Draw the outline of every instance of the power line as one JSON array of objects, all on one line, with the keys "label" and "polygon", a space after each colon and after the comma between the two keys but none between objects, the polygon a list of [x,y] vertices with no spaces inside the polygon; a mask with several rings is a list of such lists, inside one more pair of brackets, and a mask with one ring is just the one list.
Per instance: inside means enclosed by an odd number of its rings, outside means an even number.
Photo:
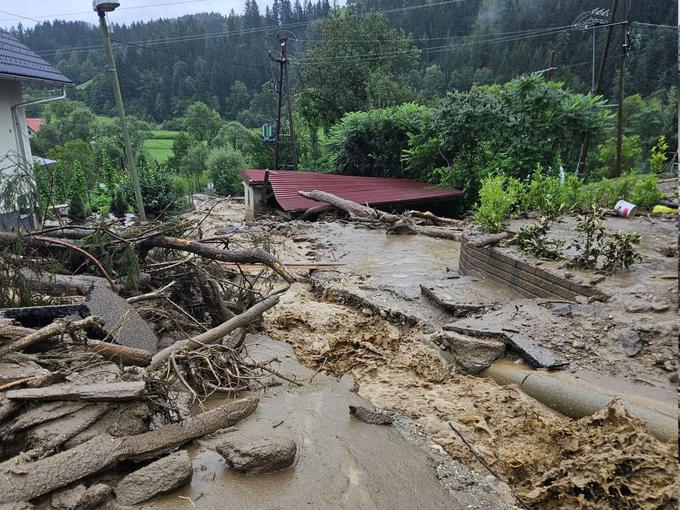
[{"label": "power line", "polygon": [[[199,34],[162,39],[153,39],[133,41],[135,43],[160,44],[168,44],[178,42],[186,42],[194,40],[202,40],[219,37],[227,37],[235,35],[240,35],[272,31],[298,27],[310,24],[322,20],[323,18],[318,19],[296,22],[284,25],[272,25],[260,27],[256,27],[230,32],[216,32],[203,34]],[[383,10],[372,11],[365,13],[360,13],[362,16],[375,13],[380,14],[387,14],[395,12],[427,8],[463,2],[467,0],[445,0],[440,2],[415,5]],[[86,46],[80,47],[61,48],[52,50],[48,50],[38,53],[45,55],[62,51],[88,51],[92,49],[98,49],[98,47]]]},{"label": "power line", "polygon": [[[405,54],[419,50],[434,53],[453,50],[465,46],[479,44],[496,44],[500,43],[513,42],[566,32],[574,30],[570,25],[566,27],[557,27],[545,29],[539,32],[523,34],[524,35],[497,37],[494,33],[494,38],[486,40],[473,40],[447,45],[434,46],[422,48],[412,48],[390,52],[378,53],[370,53],[340,57],[324,58],[292,59],[296,64],[307,65],[334,63],[344,63],[358,61],[374,60],[384,58]],[[617,25],[621,23],[613,23],[610,25],[601,25],[601,27]]]},{"label": "power line", "polygon": [[[16,14],[6,11],[0,9],[0,13],[6,14],[17,18],[21,18],[37,22],[42,24],[42,20],[56,18],[63,16],[68,16],[84,14],[89,14],[93,11],[82,11],[42,15],[37,16],[34,18]],[[119,7],[117,10],[130,10],[151,8],[155,7],[197,3],[204,2],[208,0],[180,0],[180,1],[161,3],[157,4],[134,6]],[[12,19],[0,20],[0,23],[15,21]]]}]

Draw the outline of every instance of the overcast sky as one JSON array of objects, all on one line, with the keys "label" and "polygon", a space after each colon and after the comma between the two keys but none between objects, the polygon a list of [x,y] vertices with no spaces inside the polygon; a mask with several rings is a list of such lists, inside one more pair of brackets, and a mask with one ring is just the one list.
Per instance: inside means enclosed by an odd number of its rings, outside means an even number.
[{"label": "overcast sky", "polygon": [[[0,27],[8,28],[20,22],[25,26],[34,26],[36,22],[51,19],[80,20],[97,23],[97,15],[92,9],[92,0],[0,0]],[[121,7],[109,15],[110,22],[123,23],[161,18],[170,18],[192,13],[203,12],[221,12],[227,15],[232,8],[238,13],[242,12],[245,0],[119,0]],[[257,0],[263,13],[265,5],[270,4],[271,0]]]}]

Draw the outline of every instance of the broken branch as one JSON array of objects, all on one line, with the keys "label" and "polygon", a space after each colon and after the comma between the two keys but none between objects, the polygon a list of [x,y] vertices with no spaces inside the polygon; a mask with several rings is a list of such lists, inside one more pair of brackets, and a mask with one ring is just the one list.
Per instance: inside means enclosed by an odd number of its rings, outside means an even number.
[{"label": "broken branch", "polygon": [[50,337],[63,334],[72,334],[76,331],[92,326],[103,326],[103,320],[97,316],[89,316],[84,319],[75,321],[66,319],[60,319],[16,341],[0,347],[0,358],[1,358],[12,352],[21,351]]}]

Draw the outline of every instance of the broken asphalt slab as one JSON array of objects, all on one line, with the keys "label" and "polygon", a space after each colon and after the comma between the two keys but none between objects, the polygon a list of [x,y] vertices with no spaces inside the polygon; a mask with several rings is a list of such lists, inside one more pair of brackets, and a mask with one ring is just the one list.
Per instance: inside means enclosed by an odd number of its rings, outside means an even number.
[{"label": "broken asphalt slab", "polygon": [[500,310],[488,313],[479,318],[467,318],[443,326],[444,331],[452,331],[472,336],[487,337],[494,337],[500,339],[519,353],[534,368],[558,369],[568,364],[561,359],[549,349],[541,345],[544,339],[552,337],[556,329],[567,329],[571,327],[569,323],[565,322],[565,318],[555,316],[550,311],[533,300],[519,300],[503,306]]},{"label": "broken asphalt slab", "polygon": [[491,309],[501,304],[505,304],[519,296],[513,291],[495,282],[481,278],[460,275],[453,273],[444,278],[436,280],[430,280],[420,284],[421,293],[437,305],[448,312],[456,316],[462,316]]}]

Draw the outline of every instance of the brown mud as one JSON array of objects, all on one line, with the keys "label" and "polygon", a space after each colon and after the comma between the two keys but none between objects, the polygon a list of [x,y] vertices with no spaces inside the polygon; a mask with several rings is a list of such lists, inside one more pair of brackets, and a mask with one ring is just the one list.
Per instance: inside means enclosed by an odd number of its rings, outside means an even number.
[{"label": "brown mud", "polygon": [[417,328],[400,328],[377,316],[368,317],[354,309],[320,300],[301,284],[295,284],[266,318],[266,330],[272,337],[290,343],[303,363],[335,374],[350,373],[359,385],[359,394],[380,408],[410,416],[434,442],[442,446],[451,457],[479,470],[484,471],[449,425],[450,421],[494,469],[506,478],[524,500],[541,508],[643,509],[668,508],[677,503],[675,485],[676,445],[662,443],[648,434],[640,423],[617,408],[580,420],[572,420],[555,413],[511,387],[502,387],[488,379],[453,374],[435,346],[430,345]]}]

